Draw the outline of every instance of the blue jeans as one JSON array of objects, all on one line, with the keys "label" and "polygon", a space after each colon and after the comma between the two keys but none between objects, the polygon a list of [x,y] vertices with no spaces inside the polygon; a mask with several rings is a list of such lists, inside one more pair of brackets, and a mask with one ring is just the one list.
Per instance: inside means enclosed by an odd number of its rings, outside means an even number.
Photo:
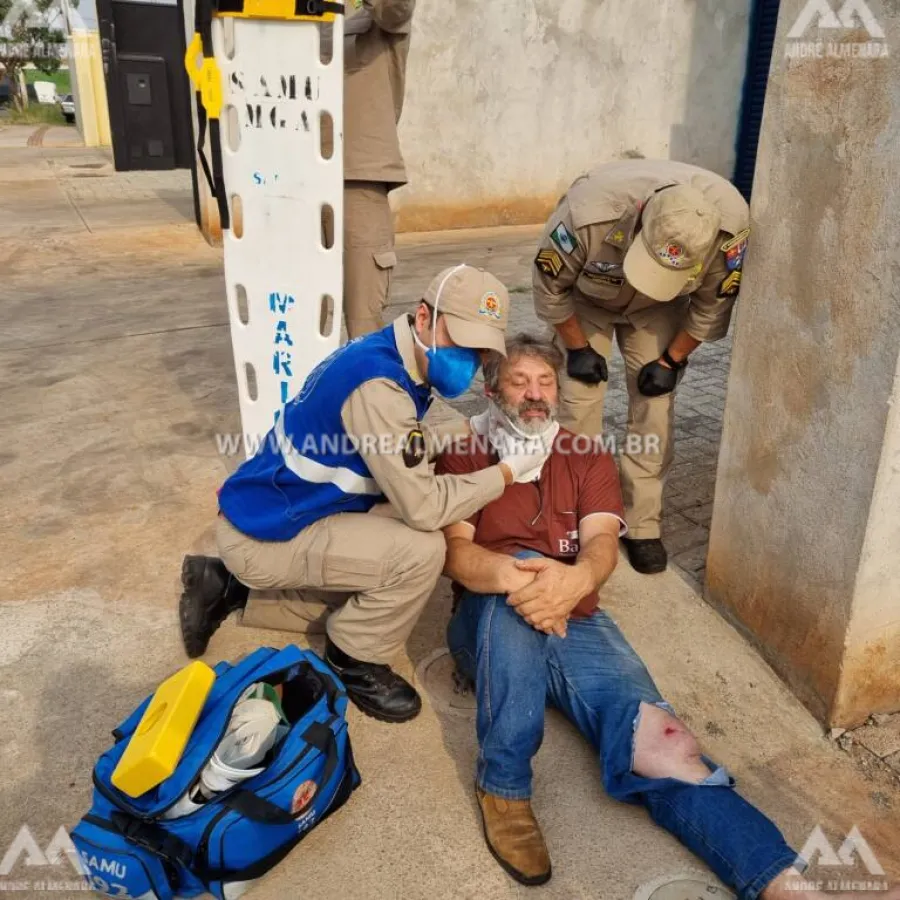
[{"label": "blue jeans", "polygon": [[[483,595],[465,592],[448,627],[447,642],[460,670],[476,683],[478,744],[477,784],[485,791],[509,799],[529,799],[532,785],[531,760],[542,743],[546,703],[558,708],[579,730],[598,753],[605,790],[617,800],[645,805],[654,821],[677,837],[745,900],[755,900],[770,881],[790,866],[804,867],[774,824],[739,795],[729,774],[704,757],[711,775],[698,785],[673,778],[648,779],[632,772],[634,734],[639,723],[641,701],[672,710],[659,693],[647,669],[611,618],[602,610],[585,619],[570,619],[566,639],[536,631],[506,603],[506,595]],[[520,556],[539,556],[531,551]]]}]

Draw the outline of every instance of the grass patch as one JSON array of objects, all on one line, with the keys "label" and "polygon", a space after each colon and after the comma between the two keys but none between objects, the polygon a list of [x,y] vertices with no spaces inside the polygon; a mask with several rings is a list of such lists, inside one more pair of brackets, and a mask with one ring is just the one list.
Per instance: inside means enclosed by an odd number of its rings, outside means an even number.
[{"label": "grass patch", "polygon": [[23,71],[27,83],[32,84],[37,81],[48,81],[53,82],[56,86],[57,95],[61,97],[71,93],[70,79],[68,69],[60,69],[53,73],[48,75],[37,69],[27,69]]},{"label": "grass patch", "polygon": [[27,108],[20,112],[11,107],[5,121],[8,125],[58,125],[63,126],[67,124],[57,104],[39,104],[31,102]]}]

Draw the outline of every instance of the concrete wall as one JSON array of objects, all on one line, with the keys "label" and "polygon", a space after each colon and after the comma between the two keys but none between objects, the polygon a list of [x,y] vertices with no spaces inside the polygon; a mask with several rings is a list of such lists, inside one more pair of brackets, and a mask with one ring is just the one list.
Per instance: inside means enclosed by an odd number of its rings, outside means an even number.
[{"label": "concrete wall", "polygon": [[[786,0],[782,5],[758,160],[752,210],[754,232],[738,313],[707,570],[708,596],[757,640],[766,656],[817,716],[833,725],[850,726],[872,713],[900,708],[900,411],[896,377],[900,344],[900,164],[897,149],[900,145],[900,9],[896,3],[872,3],[891,54],[889,58],[787,58],[788,34],[804,5],[803,0]],[[862,29],[818,33],[812,28],[807,41],[866,42],[870,36]]]},{"label": "concrete wall", "polygon": [[731,176],[746,54],[750,0],[419,0],[415,15],[401,140],[411,184],[392,195],[400,230],[541,222],[573,179],[594,164],[636,152],[648,157],[678,158]]}]

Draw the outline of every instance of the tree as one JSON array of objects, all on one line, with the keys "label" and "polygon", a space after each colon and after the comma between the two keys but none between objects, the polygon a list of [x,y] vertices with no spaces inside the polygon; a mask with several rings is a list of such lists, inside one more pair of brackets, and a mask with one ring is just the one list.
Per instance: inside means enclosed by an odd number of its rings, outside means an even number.
[{"label": "tree", "polygon": [[[27,95],[21,91],[20,75],[29,62],[48,75],[58,70],[63,56],[68,28],[58,0],[0,0],[0,64],[9,82],[10,94],[16,108],[21,110],[27,103]],[[72,0],[72,5],[77,6],[78,0]]]}]

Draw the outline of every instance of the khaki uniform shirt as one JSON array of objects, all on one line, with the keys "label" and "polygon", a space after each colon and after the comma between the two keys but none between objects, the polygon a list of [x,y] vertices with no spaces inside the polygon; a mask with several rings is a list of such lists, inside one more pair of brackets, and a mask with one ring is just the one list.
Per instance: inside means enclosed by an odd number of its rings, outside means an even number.
[{"label": "khaki uniform shirt", "polygon": [[[389,379],[376,378],[364,383],[349,395],[341,411],[342,421],[348,434],[360,439],[360,453],[376,482],[401,519],[416,530],[434,531],[467,518],[503,494],[505,487],[503,474],[497,465],[467,475],[435,475],[429,463],[443,447],[441,442],[449,436],[469,434],[466,419],[434,428],[425,427],[417,418],[414,402],[402,387]],[[394,321],[395,339],[408,374],[417,384],[425,383],[416,364],[410,321],[405,314]],[[378,444],[366,450],[365,435],[373,435],[388,447],[401,447],[409,435],[420,430],[425,438],[425,449],[416,462],[399,452],[378,452]]]},{"label": "khaki uniform shirt", "polygon": [[625,255],[636,235],[642,206],[657,188],[683,182],[702,192],[721,213],[721,231],[709,254],[679,296],[686,307],[683,329],[698,341],[716,341],[726,335],[740,283],[743,260],[749,234],[749,208],[737,189],[722,177],[701,168],[673,161],[628,160],[603,165],[576,180],[548,220],[533,267],[533,295],[537,315],[550,325],[558,325],[575,315],[604,330],[612,323],[625,322],[639,328],[650,322],[660,303],[634,290],[625,280],[622,266]]},{"label": "khaki uniform shirt", "polygon": [[397,126],[402,112],[411,24],[415,0],[348,0],[345,27],[344,50],[344,180],[387,182],[392,188],[405,184],[407,180],[404,162],[400,149]]}]

